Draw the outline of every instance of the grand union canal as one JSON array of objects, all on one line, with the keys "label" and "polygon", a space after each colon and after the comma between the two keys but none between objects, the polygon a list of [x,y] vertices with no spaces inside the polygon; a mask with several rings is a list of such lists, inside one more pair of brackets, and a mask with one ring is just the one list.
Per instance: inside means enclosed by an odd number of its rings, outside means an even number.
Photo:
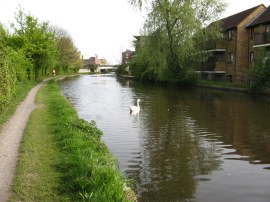
[{"label": "grand union canal", "polygon": [[[252,95],[199,88],[188,88],[166,87],[142,84],[127,80],[117,78],[113,75],[84,75],[67,79],[59,82],[64,95],[69,99],[76,109],[80,117],[88,121],[94,120],[96,124],[104,133],[102,139],[119,162],[119,168],[128,178],[133,180],[139,201],[199,201],[206,202],[213,201],[218,202],[231,201],[244,202],[250,201],[270,202],[270,96]],[[141,112],[136,115],[129,114],[129,107],[135,104],[138,97],[141,101]]]}]

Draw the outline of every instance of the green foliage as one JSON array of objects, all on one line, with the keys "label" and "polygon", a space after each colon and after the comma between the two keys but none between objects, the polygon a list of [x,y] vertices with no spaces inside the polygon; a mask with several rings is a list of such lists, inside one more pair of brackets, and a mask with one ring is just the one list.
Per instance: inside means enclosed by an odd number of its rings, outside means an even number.
[{"label": "green foliage", "polygon": [[38,104],[43,104],[41,108],[40,106],[31,113],[27,126],[24,132],[23,140],[20,146],[20,152],[18,164],[16,170],[16,176],[13,183],[13,190],[9,202],[28,201],[44,201],[48,202],[59,201],[63,202],[66,201],[72,201],[66,196],[60,194],[58,189],[61,173],[56,170],[55,166],[59,161],[59,151],[55,142],[53,131],[51,127],[52,119],[47,107],[44,103],[44,88],[42,87],[37,96],[37,100]]},{"label": "green foliage", "polygon": [[7,34],[2,25],[0,23],[0,111],[2,111],[5,105],[11,100],[13,92],[15,91],[16,81],[15,76],[16,78],[16,73],[14,69],[15,68],[12,68],[10,60],[7,54],[6,53],[6,48],[5,50],[6,45],[7,41],[6,43]]},{"label": "green foliage", "polygon": [[[0,128],[2,124],[7,121],[10,116],[15,112],[17,106],[27,95],[29,91],[36,83],[32,81],[26,81],[22,82],[17,82],[13,89],[12,90],[12,97],[7,100],[7,98],[1,96],[0,99],[1,100],[0,103],[0,126]],[[3,87],[2,85],[1,89]],[[7,87],[5,86],[4,86],[5,88]]]},{"label": "green foliage", "polygon": [[27,58],[32,62],[35,80],[38,80],[40,76],[44,76],[48,74],[49,70],[47,69],[54,67],[58,55],[58,51],[57,47],[56,42],[52,33],[48,31],[48,22],[39,23],[37,19],[32,16],[25,14],[21,8],[15,18],[16,20],[16,24],[13,24],[14,34],[11,38],[11,44],[13,48],[17,50],[21,49],[24,53]]},{"label": "green foliage", "polygon": [[129,66],[130,65],[122,64],[119,66],[118,67],[116,71],[116,74],[119,75],[130,75]]},{"label": "green foliage", "polygon": [[57,74],[64,73],[76,73],[83,62],[80,57],[80,53],[74,45],[71,38],[67,35],[58,36],[54,30],[51,30],[47,22],[39,23],[37,19],[30,15],[26,15],[22,9],[19,9],[15,17],[16,23],[11,25],[13,34],[9,34],[5,28],[0,23],[0,104],[0,111],[2,112],[4,108],[11,100],[18,91],[17,84],[24,83],[28,80],[39,80],[46,76],[50,75],[53,69],[56,69]]},{"label": "green foliage", "polygon": [[130,67],[131,73],[138,79],[143,80],[158,81],[162,81],[167,80],[166,77],[166,71],[167,63],[166,42],[162,36],[162,34],[158,32],[156,32],[150,37],[141,37],[144,42],[143,43],[142,47],[138,46],[137,47],[136,55],[132,62],[131,61]]},{"label": "green foliage", "polygon": [[25,81],[27,77],[26,70],[27,68],[31,67],[31,63],[26,57],[23,52],[24,51],[19,50],[17,51],[10,47],[9,46],[10,41],[10,37],[5,29],[0,24],[0,109],[1,113],[5,111],[7,105],[9,105],[19,92],[21,89],[19,85],[21,85],[21,82]]},{"label": "green foliage", "polygon": [[89,64],[88,66],[91,72],[95,72],[97,70],[98,66],[97,64]]},{"label": "green foliage", "polygon": [[261,91],[265,89],[270,88],[270,59],[269,55],[266,55],[265,50],[262,50],[258,59],[253,67],[249,69],[248,74],[247,72],[247,77],[250,82],[249,81],[249,86],[252,90],[257,91]]},{"label": "green foliage", "polygon": [[13,95],[16,91],[16,82],[17,84],[16,78],[16,74],[15,70],[11,65],[11,63],[9,59],[6,55],[5,52],[0,50],[0,111],[2,111],[5,106],[11,101]]},{"label": "green foliage", "polygon": [[89,123],[78,118],[77,114],[70,104],[61,94],[59,89],[53,80],[51,81],[47,87],[48,106],[53,118],[53,123],[52,127],[54,131],[56,140],[62,155],[61,160],[57,167],[63,174],[60,190],[64,193],[72,197],[73,201],[128,201],[124,188],[124,179],[117,167],[116,162],[105,145],[100,139],[102,132],[96,127],[94,123]]},{"label": "green foliage", "polygon": [[[33,70],[33,65],[30,60],[26,57],[22,49],[20,49],[16,51],[13,49],[9,47],[6,50],[7,54],[10,59],[12,67],[14,68],[16,73],[16,77],[18,81],[24,81],[28,79],[27,69],[31,70],[32,68]],[[29,76],[33,78],[34,76],[33,71],[31,72]]]},{"label": "green foliage", "polygon": [[[141,47],[137,45],[136,56],[131,68],[136,78],[149,80],[162,81],[170,81],[184,83],[193,83],[196,79],[196,77],[193,70],[195,66],[194,58],[197,51],[195,45],[194,34],[202,30],[206,22],[217,18],[224,9],[224,5],[222,1],[218,0],[202,0],[191,1],[187,0],[183,1],[175,0],[171,1],[165,0],[152,0],[150,4],[149,13],[145,25],[145,32],[144,43]],[[142,5],[143,1],[138,1],[130,1],[134,4]]]},{"label": "green foliage", "polygon": [[59,55],[58,60],[56,66],[56,71],[59,73],[66,73],[64,74],[73,73],[77,73],[79,69],[83,64],[83,60],[80,57],[80,53],[75,46],[72,39],[68,33],[64,30],[60,28],[51,26],[49,29],[54,35],[57,45],[57,47],[59,51]]}]

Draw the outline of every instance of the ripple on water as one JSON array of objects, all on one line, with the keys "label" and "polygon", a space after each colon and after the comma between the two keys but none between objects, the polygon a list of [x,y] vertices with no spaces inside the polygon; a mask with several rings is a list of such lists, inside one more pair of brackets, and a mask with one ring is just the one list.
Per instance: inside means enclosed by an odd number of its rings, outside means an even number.
[{"label": "ripple on water", "polygon": [[[63,81],[61,87],[66,95],[74,105],[80,116],[88,121],[94,120],[103,133],[102,139],[119,162],[119,168],[130,178],[138,183],[138,191],[139,201],[236,201],[240,202],[249,201],[269,201],[270,195],[269,189],[270,173],[269,127],[270,117],[269,105],[270,99],[249,97],[249,95],[200,89],[194,89],[166,87],[136,84],[132,81],[123,80],[110,76],[83,76],[67,81]],[[141,98],[141,113],[134,117],[129,114],[129,107],[135,104],[137,98]]]}]

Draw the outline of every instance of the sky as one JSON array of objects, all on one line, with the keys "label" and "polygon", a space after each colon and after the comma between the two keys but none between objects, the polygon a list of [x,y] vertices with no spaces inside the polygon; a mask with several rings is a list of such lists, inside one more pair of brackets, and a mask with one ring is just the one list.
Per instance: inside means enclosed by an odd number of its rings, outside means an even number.
[{"label": "sky", "polygon": [[[144,14],[129,4],[129,0],[0,0],[0,22],[8,28],[10,24],[15,20],[15,14],[19,6],[24,9],[26,14],[30,14],[35,17],[41,22],[45,21],[49,21],[51,25],[55,25],[67,31],[71,36],[76,46],[85,59],[96,55],[97,54],[99,58],[104,58],[111,64],[119,64],[121,61],[121,53],[127,49],[134,50],[132,41],[134,40],[133,36],[140,34],[145,19]],[[270,0],[225,0],[228,5],[223,17],[229,16],[260,4],[264,4],[266,7],[270,5]]]}]

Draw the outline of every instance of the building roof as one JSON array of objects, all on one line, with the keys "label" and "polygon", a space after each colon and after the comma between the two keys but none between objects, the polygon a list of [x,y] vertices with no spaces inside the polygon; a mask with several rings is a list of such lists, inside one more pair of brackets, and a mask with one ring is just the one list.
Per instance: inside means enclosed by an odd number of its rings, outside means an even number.
[{"label": "building roof", "polygon": [[258,8],[261,6],[262,6],[266,7],[262,4],[259,5],[254,7],[246,10],[239,13],[237,13],[231,16],[221,19],[222,22],[222,26],[221,26],[223,30],[227,30],[235,28],[239,24],[246,18],[251,14]]},{"label": "building roof", "polygon": [[262,13],[249,24],[248,23],[247,27],[251,27],[261,24],[265,24],[270,23],[270,6],[266,8]]},{"label": "building roof", "polygon": [[124,54],[126,53],[131,54],[135,52],[127,49],[125,50],[127,51],[121,52]]}]

